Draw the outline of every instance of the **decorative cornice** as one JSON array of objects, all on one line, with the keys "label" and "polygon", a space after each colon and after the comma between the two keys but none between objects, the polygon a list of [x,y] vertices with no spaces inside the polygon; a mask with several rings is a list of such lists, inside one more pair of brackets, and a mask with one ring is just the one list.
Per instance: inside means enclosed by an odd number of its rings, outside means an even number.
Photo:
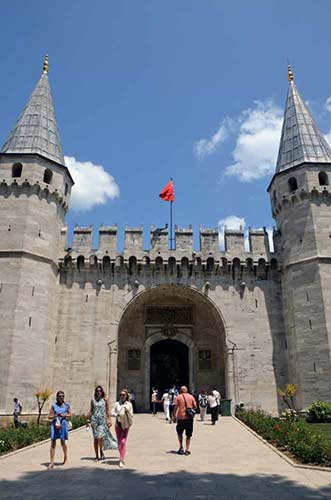
[{"label": "decorative cornice", "polygon": [[42,182],[37,181],[32,184],[26,179],[19,182],[15,179],[10,183],[3,179],[0,183],[0,196],[4,196],[7,197],[11,195],[18,196],[24,194],[28,196],[35,195],[45,199],[49,202],[53,202],[62,207],[65,213],[67,212],[69,207],[68,201],[64,195],[64,194],[53,188],[49,185]]},{"label": "decorative cornice", "polygon": [[324,203],[331,204],[331,191],[329,191],[329,186],[323,186],[323,188],[319,188],[315,187],[309,191],[303,188],[295,191],[295,192],[282,195],[280,198],[277,198],[276,202],[272,202],[272,214],[274,218],[279,215],[284,208],[291,208],[297,204],[303,202],[304,200],[308,200],[313,203],[319,201]]}]

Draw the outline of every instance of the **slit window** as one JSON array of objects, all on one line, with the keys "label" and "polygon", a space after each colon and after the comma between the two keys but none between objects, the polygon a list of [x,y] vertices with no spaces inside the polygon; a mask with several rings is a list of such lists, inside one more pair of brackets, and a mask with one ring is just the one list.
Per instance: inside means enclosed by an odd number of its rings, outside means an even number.
[{"label": "slit window", "polygon": [[296,178],[294,177],[290,177],[288,181],[289,191],[292,192],[296,191],[298,187]]},{"label": "slit window", "polygon": [[44,172],[43,182],[47,184],[51,184],[53,175],[52,171],[50,169],[46,169]]},{"label": "slit window", "polygon": [[319,185],[321,186],[325,186],[329,185],[328,176],[326,172],[322,171],[323,172],[319,172],[318,177],[319,181]]},{"label": "slit window", "polygon": [[13,178],[17,178],[21,177],[22,173],[22,168],[23,168],[21,163],[17,163],[12,166],[12,176]]}]

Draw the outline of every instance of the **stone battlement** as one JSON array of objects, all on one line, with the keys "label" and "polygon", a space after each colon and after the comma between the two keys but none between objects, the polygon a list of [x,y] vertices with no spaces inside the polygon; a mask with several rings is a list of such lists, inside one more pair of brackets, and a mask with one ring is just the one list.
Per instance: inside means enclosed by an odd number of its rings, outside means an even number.
[{"label": "stone battlement", "polygon": [[249,228],[248,237],[249,250],[245,250],[245,235],[243,229],[233,230],[225,228],[224,233],[224,250],[220,250],[220,237],[218,229],[199,227],[199,250],[194,250],[194,233],[192,227],[182,228],[175,226],[174,235],[173,250],[169,250],[169,227],[157,228],[152,225],[149,232],[150,240],[150,249],[144,248],[144,226],[133,227],[125,226],[124,235],[124,248],[121,253],[118,248],[118,225],[108,226],[99,226],[98,249],[93,248],[93,227],[75,227],[72,245],[68,248],[67,237],[67,227],[63,228],[61,236],[61,243],[63,252],[59,259],[63,260],[68,254],[73,261],[82,256],[86,261],[92,257],[100,261],[106,256],[115,262],[119,257],[125,261],[135,258],[139,263],[148,260],[153,263],[158,257],[165,261],[171,258],[178,262],[185,258],[191,263],[199,259],[202,263],[211,257],[216,262],[226,259],[232,261],[235,257],[244,262],[248,258],[255,262],[262,258],[267,262],[276,256],[270,250],[267,229],[257,229]]}]

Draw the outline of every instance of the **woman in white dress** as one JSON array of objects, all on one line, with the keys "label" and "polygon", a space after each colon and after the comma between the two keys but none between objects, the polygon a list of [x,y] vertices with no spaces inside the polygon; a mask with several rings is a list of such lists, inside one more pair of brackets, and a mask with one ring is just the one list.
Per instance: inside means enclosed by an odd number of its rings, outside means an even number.
[{"label": "woman in white dress", "polygon": [[168,391],[168,390],[163,394],[162,398],[164,411],[166,421],[170,421],[170,413],[169,409],[170,403],[170,397]]}]

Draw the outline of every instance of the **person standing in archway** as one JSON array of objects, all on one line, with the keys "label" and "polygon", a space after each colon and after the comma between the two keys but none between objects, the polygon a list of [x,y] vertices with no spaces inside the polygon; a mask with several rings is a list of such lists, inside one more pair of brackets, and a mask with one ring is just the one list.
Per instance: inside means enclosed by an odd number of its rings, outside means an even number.
[{"label": "person standing in archway", "polygon": [[201,391],[198,397],[199,398],[200,416],[201,421],[204,421],[206,414],[207,410],[208,400],[207,395],[205,390],[201,390]]},{"label": "person standing in archway", "polygon": [[[190,455],[190,445],[191,439],[193,432],[193,422],[195,411],[197,407],[195,399],[192,395],[188,393],[188,390],[186,386],[181,386],[180,393],[177,397],[175,403],[174,418],[174,422],[177,422],[176,430],[179,443],[180,447],[177,453],[181,455]],[[185,430],[186,436],[186,447],[185,452],[183,446],[183,434]]]},{"label": "person standing in archway", "polygon": [[176,398],[178,394],[177,387],[174,385],[170,388],[168,392],[169,398],[169,409],[170,423],[173,421],[175,405]]},{"label": "person standing in archway", "polygon": [[170,401],[169,391],[167,390],[166,390],[163,395],[162,397],[164,412],[166,421],[169,421],[170,419],[170,415],[169,411]]},{"label": "person standing in archway", "polygon": [[218,420],[218,409],[219,411],[218,402],[216,396],[215,396],[213,391],[210,391],[209,395],[208,396],[208,402],[210,409],[212,425],[215,425],[217,420]]},{"label": "person standing in archway", "polygon": [[156,416],[157,412],[156,406],[158,401],[158,389],[154,387],[152,389],[151,401],[152,405],[152,412],[153,416]]}]

